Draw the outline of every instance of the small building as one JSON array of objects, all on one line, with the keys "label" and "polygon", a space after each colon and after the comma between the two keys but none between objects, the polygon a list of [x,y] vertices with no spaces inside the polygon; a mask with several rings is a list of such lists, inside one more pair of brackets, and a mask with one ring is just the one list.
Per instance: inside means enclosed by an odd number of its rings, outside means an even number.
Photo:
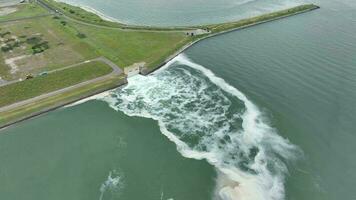
[{"label": "small building", "polygon": [[145,66],[145,62],[141,62],[139,63],[135,63],[132,65],[124,68],[124,72],[127,76],[128,77],[129,77],[139,74],[141,69]]}]

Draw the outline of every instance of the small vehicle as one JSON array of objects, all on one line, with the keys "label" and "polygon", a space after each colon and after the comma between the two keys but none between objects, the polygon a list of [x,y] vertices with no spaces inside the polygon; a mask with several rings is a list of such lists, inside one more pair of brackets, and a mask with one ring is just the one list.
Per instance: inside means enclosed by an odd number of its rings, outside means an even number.
[{"label": "small vehicle", "polygon": [[46,71],[39,73],[39,76],[43,76],[48,75],[48,72]]}]

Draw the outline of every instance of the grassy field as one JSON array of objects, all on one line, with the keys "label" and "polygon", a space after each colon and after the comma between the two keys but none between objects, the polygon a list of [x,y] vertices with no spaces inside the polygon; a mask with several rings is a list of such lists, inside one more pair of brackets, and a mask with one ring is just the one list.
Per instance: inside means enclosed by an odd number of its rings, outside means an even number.
[{"label": "grassy field", "polygon": [[[40,6],[36,3],[24,3],[16,6],[14,6],[7,8],[7,9],[12,9],[16,10],[16,11],[6,15],[2,16],[0,16],[0,22],[6,21],[7,20],[11,20],[28,17],[32,17],[47,14],[49,14],[44,8]],[[2,9],[0,7],[0,13]],[[6,8],[2,8],[5,9],[6,9]]]},{"label": "grassy field", "polygon": [[99,29],[95,27],[76,24],[75,26],[79,31],[87,36],[83,40],[92,46],[95,46],[97,53],[108,58],[121,67],[126,67],[139,62],[145,62],[147,66],[153,66],[161,60],[167,57],[177,49],[187,43],[191,38],[180,32],[162,32],[128,31],[124,31],[116,29]]},{"label": "grassy field", "polygon": [[51,73],[47,75],[35,77],[35,78],[0,87],[0,97],[1,95],[0,107],[8,105],[37,96],[60,89],[71,86],[84,81],[89,80],[108,74],[112,71],[112,68],[103,63],[99,62],[89,62],[91,63],[86,63],[79,66],[58,71]]},{"label": "grassy field", "polygon": [[125,82],[124,76],[116,77],[118,76],[111,76],[110,78],[86,85],[67,92],[49,97],[23,106],[17,107],[11,110],[0,113],[0,127],[23,118],[33,115],[33,114],[45,111],[49,109],[57,107],[79,99],[108,89],[109,88],[113,88]]},{"label": "grassy field", "polygon": [[[36,74],[41,72],[63,67],[91,59],[99,56],[96,52],[94,47],[90,46],[79,37],[77,32],[73,31],[71,27],[64,25],[62,20],[51,16],[28,20],[24,20],[13,22],[4,23],[0,24],[0,42],[2,46],[0,50],[0,77],[6,80],[12,80],[22,78],[27,74],[32,73]],[[17,68],[17,70],[13,70],[10,68]],[[13,63],[9,61],[14,60]]]}]

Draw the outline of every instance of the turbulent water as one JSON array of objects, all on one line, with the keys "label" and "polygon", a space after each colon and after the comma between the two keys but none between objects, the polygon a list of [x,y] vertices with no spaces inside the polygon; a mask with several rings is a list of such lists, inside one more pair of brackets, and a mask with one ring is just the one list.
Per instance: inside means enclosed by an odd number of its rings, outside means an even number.
[{"label": "turbulent water", "polygon": [[218,172],[216,195],[215,199],[232,200],[236,199],[261,200],[278,200],[284,198],[284,175],[288,172],[284,161],[295,158],[297,151],[295,146],[279,136],[274,129],[270,127],[257,107],[242,93],[202,66],[191,61],[184,55],[179,55],[158,72],[149,76],[136,76],[129,79],[129,83],[126,87],[112,92],[110,96],[103,98],[116,110],[120,110],[130,116],[137,116],[151,118],[158,121],[161,132],[177,145],[178,151],[185,157],[199,160],[204,159],[217,168]]}]

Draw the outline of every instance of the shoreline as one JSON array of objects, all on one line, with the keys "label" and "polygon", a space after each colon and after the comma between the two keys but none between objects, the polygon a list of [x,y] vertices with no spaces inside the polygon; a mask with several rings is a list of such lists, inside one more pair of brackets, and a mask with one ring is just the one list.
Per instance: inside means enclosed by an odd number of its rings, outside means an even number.
[{"label": "shoreline", "polygon": [[[200,42],[206,39],[214,37],[236,31],[251,27],[269,22],[275,21],[281,19],[301,14],[321,8],[318,6],[316,6],[311,8],[296,12],[286,15],[264,20],[249,24],[234,28],[229,29],[219,32],[210,34],[196,39],[190,43],[186,44],[170,55],[162,62],[155,67],[151,68],[144,68],[140,70],[140,74],[144,75],[148,75],[154,72],[164,66],[180,54],[191,47]],[[12,126],[18,123],[40,116],[48,112],[53,111],[66,106],[70,105],[87,98],[121,87],[127,84],[127,76],[123,82],[118,83],[116,86],[104,89],[97,90],[92,93],[84,95],[76,99],[65,102],[59,103],[55,105],[41,110],[15,120],[13,120],[0,126],[0,131],[4,129]]]},{"label": "shoreline", "polygon": [[122,24],[127,24],[117,19],[104,14],[104,13],[101,12],[89,6],[84,6],[77,4],[73,3],[69,3],[65,1],[57,0],[55,0],[53,1],[65,3],[70,5],[78,7],[88,12],[95,14],[104,20],[117,23]]}]

